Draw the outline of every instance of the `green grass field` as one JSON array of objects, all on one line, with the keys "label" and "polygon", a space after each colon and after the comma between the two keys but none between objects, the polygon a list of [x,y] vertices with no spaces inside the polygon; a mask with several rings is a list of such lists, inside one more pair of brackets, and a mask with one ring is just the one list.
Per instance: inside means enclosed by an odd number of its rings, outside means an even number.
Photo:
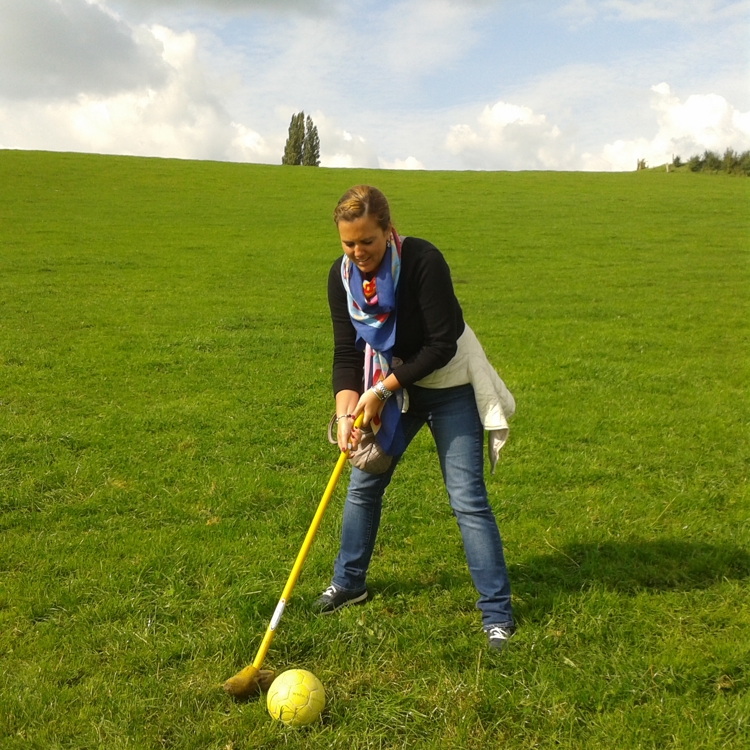
[{"label": "green grass field", "polygon": [[[750,262],[750,180],[730,177],[644,171],[630,174],[371,172],[1,151],[0,170],[0,748],[161,748],[235,750],[249,748],[746,748],[750,745]],[[320,725],[292,731],[269,720],[263,700],[234,703],[221,691],[221,682],[252,660],[337,457],[324,434],[333,405],[330,384],[331,339],[325,290],[328,267],[340,251],[330,213],[347,186],[372,181],[389,195],[399,232],[430,238],[447,256],[464,313],[519,402],[509,441],[489,488],[506,546],[520,631],[502,656],[487,652],[473,591],[429,436],[419,435],[390,490],[371,573],[372,602],[325,619],[312,616],[308,605],[328,582],[336,547],[345,481],[337,489],[270,652],[266,666],[310,668],[325,684],[329,702]]]}]

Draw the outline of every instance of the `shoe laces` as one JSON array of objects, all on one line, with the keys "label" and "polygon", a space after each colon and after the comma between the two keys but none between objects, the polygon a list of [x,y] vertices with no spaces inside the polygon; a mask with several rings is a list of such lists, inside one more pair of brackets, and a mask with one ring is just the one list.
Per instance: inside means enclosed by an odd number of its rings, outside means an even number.
[{"label": "shoe laces", "polygon": [[495,639],[508,640],[512,634],[511,629],[499,625],[489,626],[486,631],[490,639]]},{"label": "shoe laces", "polygon": [[333,584],[332,584],[323,592],[323,596],[330,597],[331,597],[335,596],[338,591],[338,588]]}]

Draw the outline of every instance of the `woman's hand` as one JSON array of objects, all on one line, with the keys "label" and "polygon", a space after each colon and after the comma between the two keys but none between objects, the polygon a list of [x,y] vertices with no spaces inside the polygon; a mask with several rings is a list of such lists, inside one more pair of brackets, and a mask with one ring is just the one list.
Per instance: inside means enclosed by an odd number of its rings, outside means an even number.
[{"label": "woman's hand", "polygon": [[336,413],[338,417],[337,428],[337,443],[339,448],[342,452],[347,450],[351,442],[351,447],[356,447],[360,439],[359,429],[352,431],[355,418],[354,411],[356,405],[360,397],[359,391],[343,390],[336,393]]},{"label": "woman's hand", "polygon": [[354,450],[358,445],[361,438],[361,433],[359,428],[353,429],[355,418],[353,415],[343,415],[338,418],[337,425],[337,440],[338,446],[341,451],[345,451],[350,447]]},{"label": "woman's hand", "polygon": [[351,414],[340,415],[337,420],[337,441],[339,449],[343,451],[357,448],[361,439],[361,430],[354,427],[354,422],[359,415],[364,412],[363,426],[367,426],[373,417],[380,414],[385,402],[380,400],[372,390],[368,390],[360,397],[356,406]]},{"label": "woman's hand", "polygon": [[[336,394],[336,412],[338,416],[337,433],[337,443],[341,451],[345,451],[349,448],[356,449],[361,439],[361,432],[359,428],[353,429],[354,420],[363,413],[362,427],[367,427],[373,419],[381,413],[385,403],[372,388],[367,390],[360,396],[358,392],[348,390],[340,391]],[[383,383],[388,390],[392,392],[402,387],[392,372],[387,377]]]},{"label": "woman's hand", "polygon": [[367,427],[373,418],[380,415],[385,403],[372,389],[368,389],[363,393],[358,402],[353,413],[355,417],[362,413],[364,414],[362,426]]}]

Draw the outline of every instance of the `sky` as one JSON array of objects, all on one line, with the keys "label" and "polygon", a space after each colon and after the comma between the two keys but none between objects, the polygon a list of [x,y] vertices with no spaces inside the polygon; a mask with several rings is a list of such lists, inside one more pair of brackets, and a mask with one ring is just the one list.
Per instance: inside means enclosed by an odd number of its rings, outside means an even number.
[{"label": "sky", "polygon": [[321,137],[321,166],[448,170],[633,170],[640,158],[652,166],[711,150],[750,150],[750,0],[247,0],[0,0],[0,148],[85,152],[280,164],[291,115],[301,110],[312,116]]}]

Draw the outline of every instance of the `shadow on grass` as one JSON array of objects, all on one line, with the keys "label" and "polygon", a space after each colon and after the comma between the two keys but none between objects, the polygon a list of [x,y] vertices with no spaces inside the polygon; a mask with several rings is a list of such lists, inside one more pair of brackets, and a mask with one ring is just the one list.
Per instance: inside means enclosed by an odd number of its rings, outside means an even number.
[{"label": "shadow on grass", "polygon": [[519,620],[528,619],[534,620],[550,611],[556,594],[563,592],[575,593],[598,587],[628,595],[643,592],[690,591],[707,589],[725,580],[744,580],[750,578],[750,554],[742,548],[727,544],[714,544],[663,539],[650,541],[638,540],[572,544],[546,555],[540,555],[510,566],[510,574],[514,592],[524,602],[515,608]]},{"label": "shadow on grass", "polygon": [[[564,592],[576,593],[595,587],[602,587],[625,594],[633,594],[644,591],[686,591],[706,589],[725,580],[744,580],[750,578],[750,553],[739,546],[662,539],[596,542],[573,544],[509,565],[509,573],[514,594],[523,600],[536,600],[534,605],[520,605],[520,617],[536,617],[540,609],[546,610],[557,593]],[[370,583],[371,593],[408,595],[431,588],[451,589],[466,585],[471,579],[464,567],[406,576],[403,572],[386,580],[379,576]]]}]

